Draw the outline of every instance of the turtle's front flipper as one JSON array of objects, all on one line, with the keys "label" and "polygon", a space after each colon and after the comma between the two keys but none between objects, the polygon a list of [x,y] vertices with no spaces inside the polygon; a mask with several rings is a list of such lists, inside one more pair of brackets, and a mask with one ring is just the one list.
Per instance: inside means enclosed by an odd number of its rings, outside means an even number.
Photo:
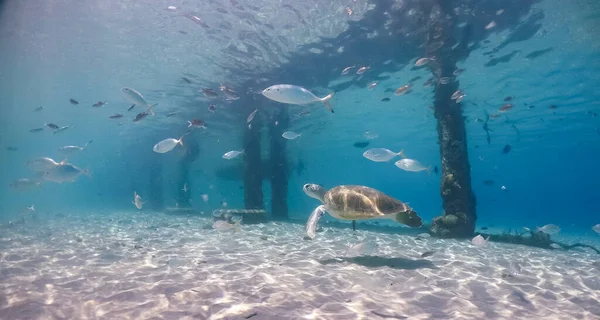
[{"label": "turtle's front flipper", "polygon": [[306,227],[306,237],[309,239],[313,239],[316,235],[317,224],[318,222],[325,213],[326,212],[325,207],[324,205],[320,205],[312,212],[307,222]]}]

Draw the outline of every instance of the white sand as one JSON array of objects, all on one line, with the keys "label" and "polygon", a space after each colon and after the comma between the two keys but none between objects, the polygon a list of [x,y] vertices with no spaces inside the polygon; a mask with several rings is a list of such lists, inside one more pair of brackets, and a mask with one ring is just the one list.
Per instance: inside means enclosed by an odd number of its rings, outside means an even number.
[{"label": "white sand", "polygon": [[[600,315],[600,267],[598,254],[580,250],[565,251],[535,249],[521,246],[490,244],[484,248],[475,248],[465,241],[427,239],[418,241],[412,236],[330,228],[325,226],[314,241],[303,240],[303,225],[282,223],[245,226],[241,232],[219,232],[202,228],[212,220],[201,217],[166,216],[162,214],[124,213],[119,215],[73,219],[65,217],[0,227],[0,319],[342,319],[598,319]],[[347,247],[363,240],[377,241],[378,249],[374,257],[344,257]],[[421,259],[420,254],[428,250],[436,250],[432,256]]]}]

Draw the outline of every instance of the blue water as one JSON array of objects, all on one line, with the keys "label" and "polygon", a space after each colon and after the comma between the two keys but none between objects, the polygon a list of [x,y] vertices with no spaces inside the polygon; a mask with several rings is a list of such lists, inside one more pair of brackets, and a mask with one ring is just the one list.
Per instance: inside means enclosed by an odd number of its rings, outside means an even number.
[{"label": "blue water", "polygon": [[[361,155],[366,149],[379,147],[400,151],[426,165],[441,168],[435,118],[432,111],[434,86],[422,86],[432,76],[429,68],[413,68],[416,59],[423,57],[426,33],[419,33],[427,16],[421,11],[436,1],[326,1],[312,0],[301,3],[282,1],[226,1],[205,3],[200,1],[81,1],[59,0],[41,4],[36,1],[3,1],[0,6],[0,222],[4,227],[23,218],[22,210],[33,204],[39,219],[27,223],[44,225],[58,213],[81,218],[138,211],[132,204],[134,190],[148,202],[142,211],[155,216],[179,205],[177,197],[183,187],[179,179],[180,162],[190,146],[179,147],[164,155],[151,151],[154,144],[166,138],[178,138],[187,132],[187,121],[198,118],[206,122],[207,129],[194,129],[188,137],[198,145],[198,156],[189,167],[190,206],[198,216],[222,208],[244,208],[243,156],[232,160],[222,159],[224,152],[243,149],[247,115],[258,108],[255,123],[261,126],[262,158],[269,162],[269,124],[273,124],[277,109],[284,109],[291,121],[288,129],[303,134],[299,139],[284,142],[287,160],[289,218],[302,223],[319,203],[302,192],[304,183],[317,183],[329,188],[342,184],[368,185],[410,204],[427,223],[443,213],[439,173],[405,172],[390,163],[371,162]],[[591,227],[600,222],[599,186],[600,92],[596,89],[600,70],[598,34],[600,6],[594,2],[506,1],[466,1],[454,6],[460,17],[454,36],[463,37],[465,26],[474,26],[468,52],[456,65],[466,71],[456,77],[465,96],[462,105],[466,127],[473,189],[477,200],[477,225],[497,232],[554,224],[562,228],[556,239],[594,243],[598,237]],[[37,178],[25,163],[40,156],[69,162],[91,173],[72,182],[58,183],[42,180],[40,186],[21,191],[9,185],[19,178]],[[335,91],[332,115],[319,102],[305,107],[274,103],[256,92],[277,83],[290,83],[306,87],[321,97]],[[127,111],[131,104],[120,93],[122,87],[136,88],[151,103],[158,103],[155,116],[132,122],[143,107]],[[57,150],[66,145],[83,146],[88,140],[94,140],[86,149],[68,157]],[[263,207],[270,212],[272,185],[263,179]],[[222,83],[234,89],[241,99],[227,102],[219,87]],[[371,66],[363,75],[339,75],[348,66]],[[393,91],[416,77],[411,93],[396,97]],[[490,144],[478,119],[484,119],[486,112],[493,116],[489,123]],[[55,135],[45,123],[72,127]],[[513,108],[502,114],[498,110],[510,96]],[[200,88],[211,88],[219,94],[214,98],[202,95]],[[376,132],[377,139],[364,139],[365,131]],[[366,148],[356,148],[353,143],[369,141]],[[488,30],[481,28],[493,20],[497,25]],[[91,107],[97,101],[107,101],[105,107]],[[379,83],[372,91],[366,88],[373,80]],[[501,152],[507,143],[513,148],[506,154]],[[207,109],[213,103],[218,109],[213,113]],[[116,113],[125,115],[118,119],[108,119]],[[40,132],[28,132],[35,128],[45,128]]]}]

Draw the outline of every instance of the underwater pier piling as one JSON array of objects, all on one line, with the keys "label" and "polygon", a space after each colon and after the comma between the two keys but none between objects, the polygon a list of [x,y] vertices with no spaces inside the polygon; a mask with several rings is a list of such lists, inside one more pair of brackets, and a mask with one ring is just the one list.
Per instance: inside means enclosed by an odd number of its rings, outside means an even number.
[{"label": "underwater pier piling", "polygon": [[288,190],[288,180],[289,176],[288,163],[285,145],[286,140],[282,138],[282,134],[289,126],[290,119],[287,109],[283,108],[278,108],[269,126],[270,153],[270,177],[272,194],[271,203],[271,211],[273,218],[280,219],[288,219],[288,206],[287,202]]},{"label": "underwater pier piling", "polygon": [[430,27],[428,36],[427,57],[435,56],[435,63],[430,63],[430,67],[438,80],[449,78],[449,83],[438,83],[435,88],[434,99],[434,114],[437,121],[438,140],[440,148],[442,178],[440,188],[444,211],[444,216],[434,217],[430,231],[437,236],[447,238],[471,237],[474,233],[476,218],[476,202],[471,183],[470,166],[468,156],[466,128],[462,113],[461,103],[452,99],[453,93],[459,89],[459,82],[455,79],[456,63],[458,59],[452,48],[455,42],[453,31],[456,24],[456,18],[453,8],[453,1],[439,0],[432,10],[439,9],[440,15]]},{"label": "underwater pier piling", "polygon": [[[261,117],[255,117],[252,121],[250,125],[245,122],[244,135],[243,140],[245,156],[243,157],[244,161],[244,205],[246,209],[263,209],[262,171],[261,154]],[[248,108],[244,108],[244,110],[249,111],[245,114],[250,114],[254,109],[250,110],[251,103],[247,103]]]},{"label": "underwater pier piling", "polygon": [[183,157],[179,160],[177,170],[178,168],[177,179],[177,204],[179,208],[187,208],[191,207],[190,198],[191,200],[191,183],[189,174],[191,165],[197,158],[199,154],[199,147],[198,142],[193,135],[188,135],[184,137],[183,142],[185,150]]}]

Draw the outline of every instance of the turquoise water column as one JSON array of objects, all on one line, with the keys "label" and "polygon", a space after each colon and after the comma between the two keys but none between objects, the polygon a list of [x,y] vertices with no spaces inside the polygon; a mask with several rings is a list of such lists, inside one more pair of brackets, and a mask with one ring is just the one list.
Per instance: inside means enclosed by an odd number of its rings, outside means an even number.
[{"label": "turquoise water column", "polygon": [[[246,209],[263,209],[262,171],[261,162],[261,117],[256,115],[249,125],[244,120],[244,148],[245,152],[244,159],[244,203]],[[251,103],[246,103],[245,114],[248,115],[255,110],[255,102]]]},{"label": "turquoise water column", "polygon": [[143,197],[148,203],[148,207],[153,210],[159,211],[164,209],[163,179],[163,166],[161,160],[155,153],[147,158],[148,160],[148,185],[147,189],[148,195]]},{"label": "turquoise water column", "polygon": [[181,208],[187,208],[191,207],[190,201],[191,197],[191,186],[192,182],[189,174],[192,163],[197,159],[199,152],[198,142],[193,133],[182,138],[185,150],[183,157],[178,161],[177,188],[177,205]]},{"label": "turquoise water column", "polygon": [[434,235],[441,237],[470,237],[474,233],[476,218],[475,197],[471,185],[470,166],[468,157],[466,129],[462,111],[461,103],[452,99],[452,95],[460,88],[455,76],[457,58],[451,47],[457,42],[453,35],[456,23],[456,17],[452,1],[444,0],[437,0],[437,9],[434,5],[432,11],[440,10],[439,16],[431,26],[429,31],[426,57],[435,57],[435,61],[428,63],[438,82],[435,88],[434,101],[434,111],[437,122],[438,140],[440,148],[442,176],[441,186],[441,196],[443,201],[444,215],[434,218],[431,230]]},{"label": "turquoise water column", "polygon": [[271,206],[271,212],[273,217],[279,219],[288,219],[288,206],[287,202],[288,186],[288,163],[285,145],[286,140],[281,136],[289,126],[289,116],[286,108],[276,108],[274,116],[269,125],[270,149],[270,166],[272,195]]}]

